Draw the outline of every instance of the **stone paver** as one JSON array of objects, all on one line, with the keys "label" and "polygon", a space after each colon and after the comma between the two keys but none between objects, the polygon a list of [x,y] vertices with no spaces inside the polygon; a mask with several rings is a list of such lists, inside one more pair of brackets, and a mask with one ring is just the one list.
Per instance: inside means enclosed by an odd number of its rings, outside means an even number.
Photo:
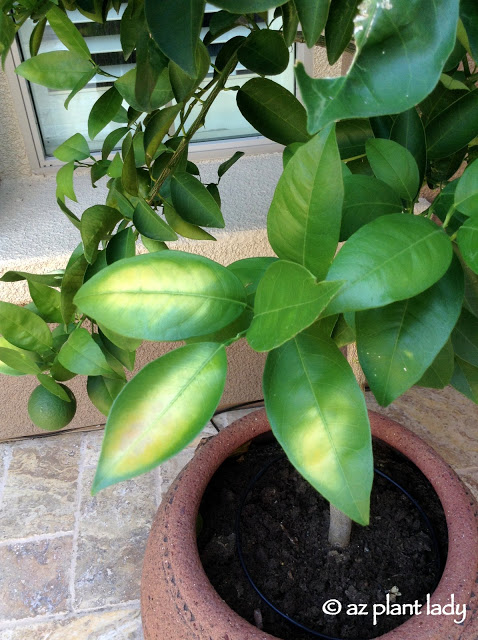
[{"label": "stone paver", "polygon": [[140,613],[138,607],[135,608],[103,611],[57,620],[17,627],[0,631],[0,640],[143,640]]},{"label": "stone paver", "polygon": [[71,560],[73,539],[71,535],[56,538],[22,543],[0,545],[0,620],[20,619],[48,614],[56,614],[68,611],[69,585],[69,575]]},{"label": "stone paver", "polygon": [[75,521],[75,507],[81,434],[65,434],[65,436],[39,439],[11,445],[11,458],[3,493],[2,507],[0,509],[0,541],[58,532],[65,532],[73,530]]},{"label": "stone paver", "polygon": [[75,595],[73,606],[75,610],[82,610],[134,600],[138,600],[143,556],[147,538],[156,509],[156,476],[154,471],[134,479],[106,488],[93,497],[90,494],[95,468],[86,468],[83,476],[81,492],[81,507],[78,532],[76,566],[74,588]]}]

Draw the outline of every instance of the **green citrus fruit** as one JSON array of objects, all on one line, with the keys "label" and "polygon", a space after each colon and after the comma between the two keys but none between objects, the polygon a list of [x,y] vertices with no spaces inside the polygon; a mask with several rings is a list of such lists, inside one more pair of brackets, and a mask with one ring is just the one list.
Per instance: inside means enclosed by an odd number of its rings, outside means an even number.
[{"label": "green citrus fruit", "polygon": [[55,431],[64,427],[71,421],[75,414],[76,408],[76,400],[72,391],[64,385],[60,385],[66,392],[71,400],[68,402],[53,394],[40,384],[32,393],[29,399],[28,406],[28,413],[33,423],[40,428],[51,431]]}]

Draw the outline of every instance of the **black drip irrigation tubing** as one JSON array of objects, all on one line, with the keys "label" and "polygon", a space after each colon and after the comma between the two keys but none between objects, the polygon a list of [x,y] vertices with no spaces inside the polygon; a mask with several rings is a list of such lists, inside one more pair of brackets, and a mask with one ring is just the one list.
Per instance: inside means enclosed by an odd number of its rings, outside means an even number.
[{"label": "black drip irrigation tubing", "polygon": [[[253,478],[243,493],[236,515],[235,525],[236,543],[236,548],[240,563],[247,578],[253,588],[265,604],[283,618],[296,627],[316,637],[326,640],[342,640],[342,639],[326,635],[312,629],[292,618],[273,604],[261,591],[254,581],[249,572],[245,561],[242,547],[241,526],[241,518],[244,505],[249,494],[255,485],[268,470],[273,465],[279,461],[287,458],[283,453],[266,463]],[[438,540],[434,528],[425,512],[416,500],[411,496],[409,492],[386,474],[375,467],[374,472],[388,481],[400,490],[410,501],[415,506],[419,513],[429,532],[436,558],[438,574],[441,575],[441,563]]]}]

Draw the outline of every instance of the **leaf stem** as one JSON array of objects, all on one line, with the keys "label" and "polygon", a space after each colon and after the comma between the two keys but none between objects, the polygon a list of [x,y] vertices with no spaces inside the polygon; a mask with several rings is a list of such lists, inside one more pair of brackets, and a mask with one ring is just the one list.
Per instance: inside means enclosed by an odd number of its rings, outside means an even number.
[{"label": "leaf stem", "polygon": [[443,226],[444,230],[448,225],[455,211],[455,207],[454,204],[452,204],[447,213],[444,221]]}]

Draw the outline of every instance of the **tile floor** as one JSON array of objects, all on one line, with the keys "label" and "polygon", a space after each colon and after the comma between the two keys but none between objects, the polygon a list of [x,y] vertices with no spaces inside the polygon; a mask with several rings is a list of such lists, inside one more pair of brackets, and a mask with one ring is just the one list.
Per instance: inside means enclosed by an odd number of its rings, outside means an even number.
[{"label": "tile floor", "polygon": [[[92,498],[90,488],[100,449],[102,430],[60,434],[44,438],[32,438],[0,444],[0,640],[142,640],[139,601],[139,587],[143,553],[152,519],[163,494],[184,464],[189,460],[200,438],[175,458],[148,474],[109,488]],[[382,412],[410,427],[431,444],[457,471],[478,497],[478,408],[452,390],[426,391],[414,389]],[[215,417],[216,427],[221,428],[246,412],[240,410]],[[217,433],[210,423],[201,436]],[[373,400],[369,397],[369,407],[376,409]]]}]

